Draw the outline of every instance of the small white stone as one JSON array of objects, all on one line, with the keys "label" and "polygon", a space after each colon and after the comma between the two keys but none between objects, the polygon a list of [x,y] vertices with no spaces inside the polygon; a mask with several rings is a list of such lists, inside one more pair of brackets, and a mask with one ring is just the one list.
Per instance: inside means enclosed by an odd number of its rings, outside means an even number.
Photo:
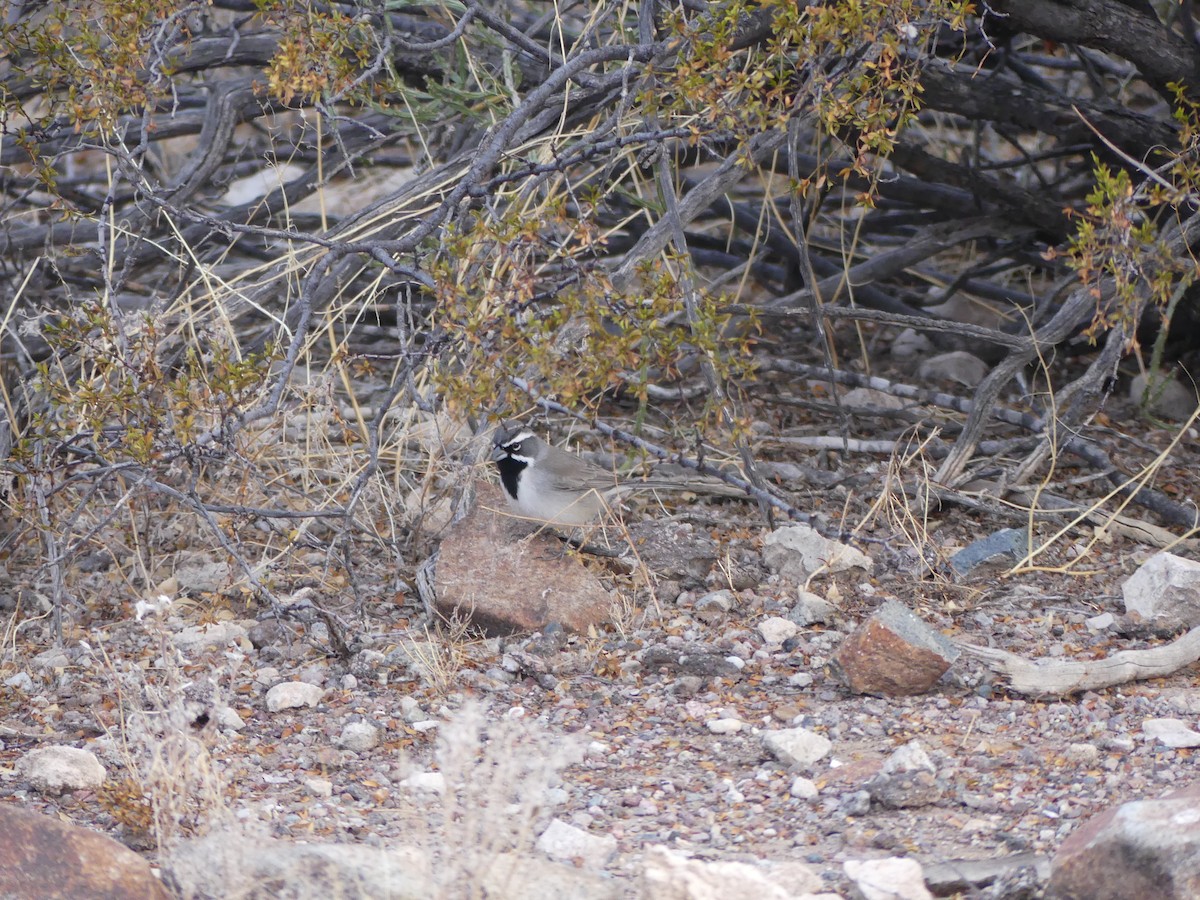
[{"label": "small white stone", "polygon": [[354,752],[362,752],[371,750],[380,744],[380,730],[374,725],[367,722],[352,722],[345,726],[337,742],[341,747]]},{"label": "small white stone", "polygon": [[313,796],[320,798],[328,798],[332,796],[333,788],[332,782],[325,779],[314,778],[308,779],[304,782],[306,790]]},{"label": "small white stone", "polygon": [[441,795],[445,793],[446,787],[444,774],[438,772],[420,772],[412,775],[399,782],[401,786],[408,787],[420,791]]},{"label": "small white stone", "polygon": [[104,768],[95,755],[88,751],[66,746],[50,746],[30,751],[17,761],[15,768],[17,775],[29,781],[34,789],[42,793],[55,795],[74,790],[96,790],[103,784],[107,774]]},{"label": "small white stone", "polygon": [[842,867],[864,900],[932,900],[933,896],[925,886],[922,868],[917,861],[905,858],[888,858],[869,860],[847,860]]},{"label": "small white stone", "polygon": [[1148,718],[1143,721],[1142,728],[1143,733],[1147,738],[1156,740],[1168,747],[1175,749],[1200,747],[1200,732],[1190,729],[1182,720],[1171,718]]},{"label": "small white stone", "polygon": [[758,630],[766,644],[778,646],[799,632],[799,626],[794,622],[778,616],[774,616],[763,620],[758,625]]},{"label": "small white stone", "polygon": [[536,848],[551,858],[563,862],[579,863],[594,868],[602,868],[615,856],[618,850],[617,839],[611,835],[594,835],[558,819],[553,819],[536,842]]},{"label": "small white stone", "polygon": [[236,710],[228,706],[222,705],[217,708],[215,716],[217,725],[221,728],[230,731],[238,731],[245,727],[245,722],[237,712]]},{"label": "small white stone", "polygon": [[286,709],[304,707],[316,707],[324,695],[324,690],[320,687],[302,682],[285,682],[272,687],[267,693],[266,698],[268,710],[272,712],[276,712]]},{"label": "small white stone", "polygon": [[819,794],[819,790],[816,784],[811,780],[801,776],[794,779],[789,789],[790,796],[806,801],[816,799]]},{"label": "small white stone", "polygon": [[767,751],[789,766],[804,767],[811,765],[829,753],[832,743],[824,736],[804,728],[794,728],[767,732],[763,737],[763,745]]},{"label": "small white stone", "polygon": [[715,734],[731,734],[736,733],[742,730],[745,724],[741,721],[735,718],[718,718],[720,719],[711,720],[706,723],[708,730]]}]

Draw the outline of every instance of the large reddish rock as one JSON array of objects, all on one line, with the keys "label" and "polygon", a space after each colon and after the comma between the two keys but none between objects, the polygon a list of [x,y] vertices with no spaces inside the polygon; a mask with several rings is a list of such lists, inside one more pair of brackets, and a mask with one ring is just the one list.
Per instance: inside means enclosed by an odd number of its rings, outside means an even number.
[{"label": "large reddish rock", "polygon": [[902,604],[889,600],[867,619],[859,628],[843,641],[831,659],[831,673],[855,693],[876,694],[891,696],[915,695],[929,690],[949,668],[960,652],[949,640],[924,622]]},{"label": "large reddish rock", "polygon": [[1129,900],[1133,898],[1153,898],[1157,900],[1194,900],[1200,896],[1200,784],[1170,793],[1162,799],[1130,802],[1097,814],[1069,835],[1053,859],[1047,896],[1059,900]]},{"label": "large reddish rock", "polygon": [[135,853],[107,836],[8,804],[0,804],[0,896],[7,900],[168,900],[168,895],[152,872],[148,863]]},{"label": "large reddish rock", "polygon": [[578,560],[564,551],[563,542],[510,515],[499,487],[484,483],[478,485],[475,505],[463,518],[451,525],[431,565],[433,576],[429,580],[432,596],[427,601],[435,613],[445,620],[465,619],[489,635],[501,635],[537,631],[554,622],[571,631],[582,632],[611,618],[614,598]]}]

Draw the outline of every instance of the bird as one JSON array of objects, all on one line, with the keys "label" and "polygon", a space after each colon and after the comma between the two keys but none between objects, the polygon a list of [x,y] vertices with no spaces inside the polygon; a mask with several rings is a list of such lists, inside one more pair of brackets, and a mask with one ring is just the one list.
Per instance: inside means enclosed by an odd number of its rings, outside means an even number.
[{"label": "bird", "polygon": [[552,525],[574,527],[583,526],[595,521],[612,508],[611,503],[623,493],[640,490],[699,490],[728,495],[743,495],[742,491],[718,481],[709,482],[658,480],[621,481],[614,473],[567,451],[548,444],[522,423],[510,420],[500,424],[494,432],[491,459],[495,464],[509,505],[519,516]]}]

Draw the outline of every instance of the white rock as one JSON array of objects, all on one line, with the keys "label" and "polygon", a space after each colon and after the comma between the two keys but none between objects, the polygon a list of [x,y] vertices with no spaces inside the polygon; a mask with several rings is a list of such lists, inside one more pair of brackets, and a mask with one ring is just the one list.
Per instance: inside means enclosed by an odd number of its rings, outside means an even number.
[{"label": "white rock", "polygon": [[551,821],[549,825],[536,841],[536,848],[553,859],[594,868],[602,868],[615,856],[618,850],[617,839],[611,835],[594,835],[556,818]]},{"label": "white rock", "polygon": [[70,657],[62,649],[56,648],[52,648],[36,655],[32,661],[36,668],[47,669],[65,668],[71,665]]},{"label": "white rock", "polygon": [[785,641],[799,633],[799,626],[794,622],[778,616],[774,616],[763,620],[758,624],[758,631],[767,645],[780,645]]},{"label": "white rock", "polygon": [[819,790],[816,784],[812,780],[798,775],[793,781],[789,789],[790,795],[802,800],[811,800],[816,799],[819,794]]},{"label": "white rock", "polygon": [[635,895],[644,900],[760,900],[795,900],[821,890],[824,882],[813,870],[801,863],[785,862],[766,865],[755,865],[742,862],[707,861],[695,860],[661,846],[651,846],[644,855],[641,890]]},{"label": "white rock", "polygon": [[764,748],[782,762],[792,767],[808,767],[827,755],[832,746],[829,739],[818,733],[802,728],[794,728],[771,731],[764,734],[763,741]]},{"label": "white rock", "polygon": [[248,633],[246,628],[234,622],[227,621],[187,627],[172,636],[172,640],[179,649],[185,652],[197,651],[210,647],[222,649],[232,644],[249,648]]},{"label": "white rock", "polygon": [[379,727],[367,722],[355,722],[346,724],[337,741],[338,745],[353,752],[362,752],[370,750],[379,745],[381,739]]},{"label": "white rock", "polygon": [[[228,562],[213,559],[209,554],[201,551],[182,551],[175,556],[173,577],[177,582],[180,592],[197,593],[214,593],[232,584],[232,567]],[[165,594],[172,595],[177,591],[160,591]]]},{"label": "white rock", "polygon": [[216,723],[220,728],[231,731],[238,731],[245,727],[245,722],[237,712],[237,711],[226,705],[222,705],[217,707],[215,715]]},{"label": "white rock", "polygon": [[1088,629],[1094,631],[1101,631],[1109,628],[1115,623],[1115,618],[1112,613],[1107,612],[1091,617],[1085,620],[1085,624]]},{"label": "white rock", "polygon": [[32,750],[16,762],[15,770],[17,775],[30,782],[33,788],[42,793],[55,795],[74,790],[96,790],[103,784],[107,774],[105,769],[96,756],[88,751],[67,746],[56,745]]},{"label": "white rock", "polygon": [[1163,551],[1151,556],[1124,584],[1122,590],[1126,612],[1137,614],[1146,620],[1161,619],[1190,628],[1200,624],[1200,563]]},{"label": "white rock", "polygon": [[870,572],[873,564],[870,558],[855,548],[825,538],[814,529],[806,525],[791,525],[778,528],[764,539],[763,559],[770,569],[788,579],[802,583],[813,573],[819,570],[836,573],[857,567]]},{"label": "white rock", "polygon": [[4,681],[5,686],[18,690],[24,693],[29,693],[33,691],[34,687],[34,683],[28,673],[24,672],[19,672]]},{"label": "white rock", "polygon": [[890,353],[894,358],[901,359],[927,355],[933,348],[932,343],[927,336],[911,328],[905,328],[891,342]]},{"label": "white rock", "polygon": [[800,590],[797,601],[789,613],[787,617],[801,627],[817,623],[828,623],[832,620],[837,608],[835,604],[820,595],[811,592]]},{"label": "white rock", "polygon": [[936,768],[918,740],[913,740],[893,751],[883,763],[881,767],[881,773],[885,775],[892,775],[919,771],[936,772]]},{"label": "white rock", "polygon": [[1147,738],[1155,740],[1170,748],[1187,748],[1200,747],[1200,732],[1190,729],[1182,720],[1171,718],[1148,718],[1143,721],[1142,728],[1143,733]]},{"label": "white rock", "polygon": [[745,724],[737,718],[718,718],[718,719],[707,721],[706,726],[711,733],[718,734],[729,734],[736,733],[742,730]]},{"label": "white rock", "polygon": [[976,387],[990,371],[988,365],[977,357],[964,351],[954,351],[933,356],[921,363],[917,370],[917,377],[922,380],[943,381],[952,381],[967,387]]},{"label": "white rock", "polygon": [[268,711],[277,712],[281,710],[306,706],[311,707],[316,707],[324,695],[324,690],[318,686],[300,682],[286,682],[276,685],[269,690],[266,695]]},{"label": "white rock", "polygon": [[854,883],[863,900],[932,900],[933,896],[925,886],[922,868],[915,860],[903,858],[888,858],[871,860],[847,860],[843,865],[844,872]]},{"label": "white rock", "polygon": [[305,780],[304,785],[306,789],[312,796],[320,798],[329,798],[332,796],[333,788],[332,782],[326,779],[313,778]]},{"label": "white rock", "polygon": [[444,775],[440,772],[418,772],[398,782],[402,786],[407,787],[420,791],[441,795],[445,793],[446,787]]}]

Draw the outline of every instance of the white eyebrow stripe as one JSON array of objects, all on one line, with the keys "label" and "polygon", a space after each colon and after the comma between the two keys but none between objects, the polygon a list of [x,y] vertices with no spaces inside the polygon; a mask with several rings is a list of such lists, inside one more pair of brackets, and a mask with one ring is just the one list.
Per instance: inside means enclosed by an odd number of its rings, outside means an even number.
[{"label": "white eyebrow stripe", "polygon": [[533,433],[527,430],[523,430],[500,445],[505,448],[516,446],[533,437],[534,437]]}]

